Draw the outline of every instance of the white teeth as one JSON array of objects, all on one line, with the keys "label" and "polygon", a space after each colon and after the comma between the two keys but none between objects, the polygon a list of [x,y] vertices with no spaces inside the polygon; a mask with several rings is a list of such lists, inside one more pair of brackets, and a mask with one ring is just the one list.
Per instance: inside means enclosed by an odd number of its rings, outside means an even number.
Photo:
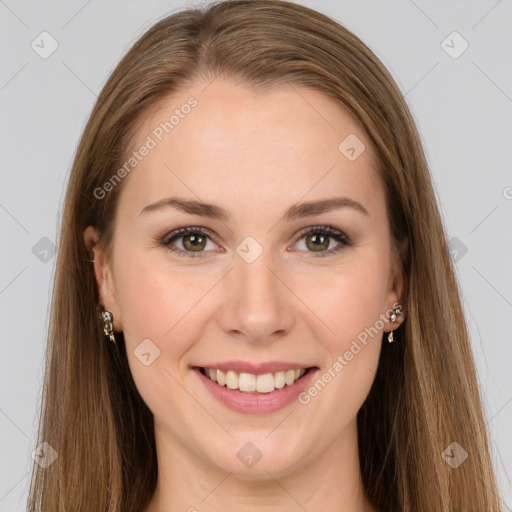
[{"label": "white teeth", "polygon": [[237,373],[233,371],[228,371],[226,374],[226,386],[230,389],[237,389],[238,387],[238,383],[239,379]]},{"label": "white teeth", "polygon": [[251,391],[256,391],[257,387],[257,380],[255,375],[247,373],[240,373],[238,383],[238,388],[242,391],[250,392]]},{"label": "white teeth", "polygon": [[266,373],[268,374],[257,375],[257,391],[261,393],[268,393],[274,391],[275,388],[274,383],[274,377],[272,373]]},{"label": "white teeth", "polygon": [[218,369],[204,368],[201,372],[213,381],[222,386],[226,385],[230,389],[238,389],[243,392],[251,392],[268,393],[282,388],[286,385],[291,385],[306,373],[306,369],[298,369],[258,375],[243,372],[239,374],[234,371],[225,371]]},{"label": "white teeth", "polygon": [[284,387],[285,383],[285,372],[283,371],[279,371],[274,374],[274,378],[275,382],[274,385],[276,389],[280,389]]},{"label": "white teeth", "polygon": [[288,370],[285,374],[285,383],[288,385],[292,385],[295,380],[295,370]]},{"label": "white teeth", "polygon": [[[225,374],[222,370],[216,370],[216,375],[217,381],[219,385],[224,386],[226,381]],[[213,371],[215,371],[214,369]]]}]

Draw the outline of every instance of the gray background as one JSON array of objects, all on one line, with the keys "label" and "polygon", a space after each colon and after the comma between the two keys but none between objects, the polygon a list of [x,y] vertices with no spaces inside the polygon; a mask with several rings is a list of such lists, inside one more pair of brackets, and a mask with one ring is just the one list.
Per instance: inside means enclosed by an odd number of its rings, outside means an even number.
[{"label": "gray background", "polygon": [[[512,315],[512,274],[510,270],[512,247],[512,173],[510,161],[512,101],[512,0],[434,1],[419,0],[365,1],[310,0],[301,2],[333,17],[357,34],[388,67],[407,99],[420,130],[450,241],[471,329],[473,348],[482,388],[486,416],[492,440],[493,455],[505,506],[511,511],[512,423],[512,395],[510,319]],[[0,0],[0,225],[2,242],[0,273],[1,350],[0,361],[0,512],[24,511],[35,440],[49,302],[55,263],[54,251],[65,187],[77,143],[96,96],[124,52],[149,26],[166,14],[197,3],[178,1],[28,1]],[[56,51],[45,59],[30,46],[34,40],[39,52],[51,50],[51,40],[40,33],[47,31],[58,44]],[[466,40],[470,47],[459,55]],[[455,30],[462,36],[449,36]]]}]

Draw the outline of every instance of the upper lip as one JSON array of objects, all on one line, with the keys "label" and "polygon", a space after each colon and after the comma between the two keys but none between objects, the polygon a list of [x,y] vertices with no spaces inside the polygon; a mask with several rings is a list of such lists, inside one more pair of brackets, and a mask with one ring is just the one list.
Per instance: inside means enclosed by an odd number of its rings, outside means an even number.
[{"label": "upper lip", "polygon": [[197,365],[195,366],[201,368],[219,369],[225,371],[231,370],[240,373],[248,373],[258,375],[268,373],[274,373],[278,371],[283,371],[299,369],[307,369],[313,366],[295,362],[273,361],[258,363],[253,363],[239,360],[237,361],[229,361],[210,363],[201,366]]}]

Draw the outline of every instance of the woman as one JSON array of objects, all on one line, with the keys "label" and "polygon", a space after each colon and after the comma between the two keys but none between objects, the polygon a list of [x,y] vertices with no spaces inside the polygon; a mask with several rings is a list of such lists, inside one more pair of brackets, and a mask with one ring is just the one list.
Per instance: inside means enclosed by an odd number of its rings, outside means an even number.
[{"label": "woman", "polygon": [[52,308],[39,443],[43,443],[45,464],[35,465],[28,510],[118,511],[309,510],[438,512],[500,510],[473,361],[457,285],[420,138],[407,105],[387,70],[357,37],[328,17],[302,6],[278,0],[234,0],[173,14],[157,23],[127,53],[102,90],[78,148],[66,195]]}]

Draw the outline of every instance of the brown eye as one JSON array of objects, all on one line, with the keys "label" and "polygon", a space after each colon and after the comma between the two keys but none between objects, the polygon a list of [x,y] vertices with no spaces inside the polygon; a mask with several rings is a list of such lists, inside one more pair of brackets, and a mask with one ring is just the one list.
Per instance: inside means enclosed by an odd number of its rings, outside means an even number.
[{"label": "brown eye", "polygon": [[[340,252],[345,248],[352,246],[354,244],[349,237],[342,232],[330,226],[317,226],[304,229],[297,237],[297,245],[303,245],[302,251],[309,253],[316,253],[314,257],[320,257],[333,255]],[[336,242],[331,247],[331,242]]]},{"label": "brown eye", "polygon": [[206,244],[206,238],[202,235],[192,234],[182,236],[182,243],[186,250],[197,252],[203,250]]},{"label": "brown eye", "polygon": [[320,234],[321,235],[315,234],[311,234],[306,236],[305,241],[306,239],[306,246],[314,251],[323,251],[328,249],[329,245],[330,237],[326,235]]},{"label": "brown eye", "polygon": [[215,248],[215,244],[212,238],[214,236],[204,229],[199,227],[195,228],[182,228],[174,231],[162,237],[159,237],[159,244],[171,252],[178,256],[198,257],[207,256],[209,252],[212,252],[212,247]]}]

